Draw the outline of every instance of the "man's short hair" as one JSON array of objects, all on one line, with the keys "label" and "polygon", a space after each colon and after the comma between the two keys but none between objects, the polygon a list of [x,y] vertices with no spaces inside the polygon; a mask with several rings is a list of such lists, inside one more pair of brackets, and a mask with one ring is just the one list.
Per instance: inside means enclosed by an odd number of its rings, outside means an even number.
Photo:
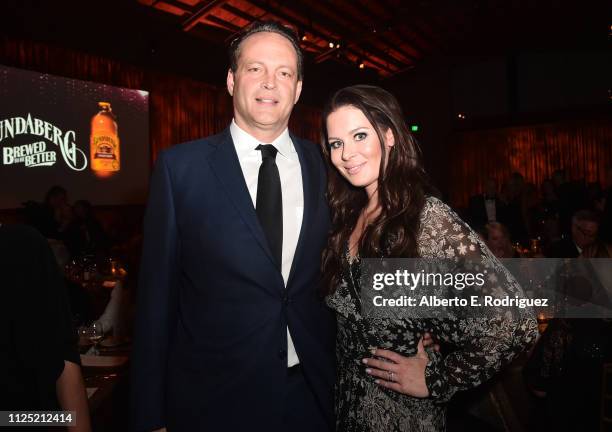
[{"label": "man's short hair", "polygon": [[592,222],[597,224],[599,225],[600,223],[600,219],[599,215],[595,212],[590,210],[584,209],[583,210],[579,210],[574,213],[573,218],[573,222],[584,221]]},{"label": "man's short hair", "polygon": [[243,41],[254,34],[262,32],[276,33],[286,38],[291,44],[296,51],[297,59],[297,78],[300,82],[303,78],[303,54],[301,50],[297,36],[293,30],[276,21],[267,20],[263,21],[258,21],[244,28],[231,42],[228,48],[228,52],[230,63],[230,67],[233,73],[236,72],[241,51],[241,46]]}]

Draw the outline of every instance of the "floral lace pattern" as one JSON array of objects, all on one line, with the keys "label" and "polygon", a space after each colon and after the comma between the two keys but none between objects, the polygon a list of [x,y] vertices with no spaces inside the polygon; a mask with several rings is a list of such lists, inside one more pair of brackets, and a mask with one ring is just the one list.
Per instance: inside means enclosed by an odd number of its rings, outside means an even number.
[{"label": "floral lace pattern", "polygon": [[[456,391],[476,386],[488,379],[508,363],[529,344],[534,341],[537,333],[537,325],[532,309],[518,309],[484,318],[468,316],[465,310],[458,311],[443,319],[413,319],[381,318],[361,316],[360,280],[360,256],[350,257],[347,252],[341,283],[335,292],[326,299],[327,304],[336,311],[338,320],[337,346],[338,376],[336,387],[337,431],[377,431],[428,432],[445,430],[445,404]],[[521,288],[472,230],[446,205],[436,198],[429,197],[421,215],[421,229],[419,235],[419,253],[422,258],[445,258],[459,261],[467,259],[490,271],[491,291],[497,294],[523,295]],[[376,386],[373,378],[367,375],[361,360],[370,356],[369,349],[373,347],[389,349],[406,356],[416,355],[419,338],[427,330],[453,350],[445,356],[428,349],[429,360],[424,377],[431,397],[415,398]]]}]

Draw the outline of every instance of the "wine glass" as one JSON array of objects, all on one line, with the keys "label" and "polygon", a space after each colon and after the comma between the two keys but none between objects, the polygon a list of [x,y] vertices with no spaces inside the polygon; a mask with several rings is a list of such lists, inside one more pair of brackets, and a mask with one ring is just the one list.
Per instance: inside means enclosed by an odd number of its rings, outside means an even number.
[{"label": "wine glass", "polygon": [[96,356],[100,354],[98,349],[98,345],[104,337],[104,331],[103,324],[98,321],[93,321],[86,329],[86,334],[88,338],[93,344],[94,346],[91,354]]}]

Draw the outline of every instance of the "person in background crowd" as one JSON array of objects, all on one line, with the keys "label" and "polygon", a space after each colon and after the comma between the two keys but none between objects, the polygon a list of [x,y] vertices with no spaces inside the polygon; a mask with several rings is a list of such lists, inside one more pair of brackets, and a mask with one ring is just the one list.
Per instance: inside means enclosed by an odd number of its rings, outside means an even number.
[{"label": "person in background crowd", "polygon": [[63,240],[65,232],[73,218],[72,209],[68,201],[68,195],[66,189],[59,185],[55,185],[50,188],[46,194],[43,205],[38,210],[35,216],[34,225],[41,233],[45,237],[59,240]]},{"label": "person in background crowd", "polygon": [[0,390],[0,410],[23,411],[50,411],[62,409],[76,412],[76,425],[71,431],[87,432],[91,430],[86,391],[81,374],[79,354],[76,347],[77,335],[72,325],[70,310],[61,274],[46,240],[35,230],[30,227],[1,225],[0,230],[0,259],[3,282],[3,298],[0,304]]},{"label": "person in background crowd", "polygon": [[487,223],[498,221],[504,219],[504,209],[501,201],[498,196],[497,189],[497,184],[495,178],[488,178],[485,183],[485,189],[484,193],[471,197],[469,204],[468,218],[471,225],[475,230],[479,230],[484,227]]},{"label": "person in background crowd", "polygon": [[513,241],[525,241],[528,237],[527,229],[525,225],[523,214],[523,206],[524,178],[520,173],[516,172],[512,174],[507,186],[507,203],[505,213],[505,217],[499,221],[505,224],[510,232]]},{"label": "person in background crowd", "polygon": [[555,189],[553,181],[549,179],[545,179],[541,185],[541,195],[542,209],[546,215],[558,215],[559,207],[559,201],[555,191]]},{"label": "person in background crowd", "polygon": [[503,224],[496,222],[491,222],[486,225],[484,230],[486,243],[489,248],[497,258],[516,258],[518,255],[511,242],[509,231]]},{"label": "person in background crowd", "polygon": [[559,199],[559,207],[561,230],[563,234],[570,234],[572,222],[572,215],[579,210],[590,208],[586,189],[584,182],[576,181],[570,181],[567,174],[566,170],[561,169],[554,171],[552,179],[555,185],[555,190],[556,194]]},{"label": "person in background crowd", "polygon": [[543,214],[538,195],[538,190],[534,183],[525,183],[522,194],[521,204],[522,216],[524,225],[526,228],[529,238],[534,238],[541,235],[541,222]]},{"label": "person in background crowd", "polygon": [[[574,318],[570,316],[551,319],[545,331],[537,343],[523,373],[529,388],[543,403],[532,426],[533,430],[547,429],[561,432],[588,431],[600,431],[600,423],[602,400],[603,365],[612,361],[612,319]],[[566,291],[571,294],[565,300],[580,308],[585,303],[598,303],[610,308],[610,267],[605,265],[592,266],[586,261],[587,274],[570,277],[566,282]],[[578,235],[578,240],[583,246],[579,258],[612,258],[612,247],[600,241],[586,245]],[[573,225],[580,222],[586,214],[584,210],[573,217]],[[590,273],[596,274],[598,278],[592,279]],[[579,260],[574,264],[578,264],[583,260]],[[603,285],[597,283],[603,280]]]},{"label": "person in background crowd", "polygon": [[541,205],[540,203],[541,213],[540,230],[543,250],[549,250],[551,244],[556,242],[561,239],[559,208],[559,201],[555,191],[554,184],[551,179],[545,179],[541,185]]},{"label": "person in background crowd", "polygon": [[85,255],[102,255],[109,251],[109,240],[101,224],[94,216],[91,203],[85,200],[79,200],[74,203],[73,209],[74,218],[65,230],[64,241],[73,258]]},{"label": "person in background crowd", "polygon": [[588,210],[579,210],[572,216],[571,233],[571,237],[566,237],[552,244],[547,254],[550,258],[575,258],[579,256],[585,248],[592,247],[598,243],[598,233],[600,222],[600,218],[595,212]]}]

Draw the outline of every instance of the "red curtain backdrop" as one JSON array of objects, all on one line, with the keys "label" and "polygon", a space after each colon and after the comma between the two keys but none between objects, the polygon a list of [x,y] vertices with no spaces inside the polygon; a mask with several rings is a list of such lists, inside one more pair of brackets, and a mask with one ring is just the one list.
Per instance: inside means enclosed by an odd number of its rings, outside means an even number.
[{"label": "red curtain backdrop", "polygon": [[[150,129],[151,163],[155,160],[159,151],[176,144],[218,133],[228,125],[232,117],[232,101],[225,88],[217,87],[191,79],[173,75],[150,71],[102,56],[87,54],[45,44],[4,38],[0,40],[0,63],[7,66],[32,70],[71,78],[98,82],[118,86],[149,91],[150,103]],[[291,120],[291,130],[295,135],[318,142],[320,126],[320,110],[298,105]]]},{"label": "red curtain backdrop", "polygon": [[499,186],[507,181],[513,172],[518,172],[523,175],[526,181],[539,185],[557,169],[565,169],[570,179],[604,183],[605,170],[612,165],[612,125],[608,119],[576,121],[488,130],[462,132],[457,135],[450,162],[450,200],[456,207],[466,207],[471,195],[483,192],[486,178],[495,178]]}]

